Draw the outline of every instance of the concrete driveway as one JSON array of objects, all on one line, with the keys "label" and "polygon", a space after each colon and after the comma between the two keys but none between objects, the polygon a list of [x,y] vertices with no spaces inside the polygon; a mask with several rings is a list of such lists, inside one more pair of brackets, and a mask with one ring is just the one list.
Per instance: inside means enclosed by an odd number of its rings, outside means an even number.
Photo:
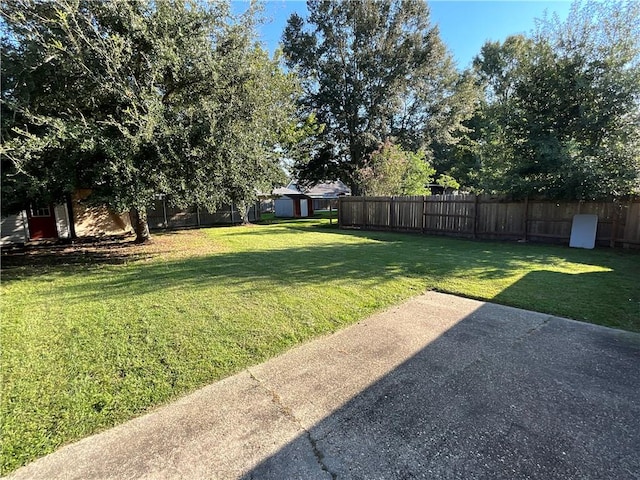
[{"label": "concrete driveway", "polygon": [[207,387],[140,418],[68,446],[13,473],[12,478],[116,479],[137,478],[370,479],[453,478],[532,479],[640,479],[640,335],[531,312],[429,292],[344,330],[302,346],[272,360]]}]

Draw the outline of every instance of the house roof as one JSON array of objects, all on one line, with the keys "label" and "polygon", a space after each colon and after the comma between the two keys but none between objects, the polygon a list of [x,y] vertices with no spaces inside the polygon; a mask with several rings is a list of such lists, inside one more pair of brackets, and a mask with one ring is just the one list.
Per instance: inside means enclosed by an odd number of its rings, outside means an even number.
[{"label": "house roof", "polygon": [[325,182],[314,185],[307,190],[306,191],[307,195],[313,198],[336,198],[340,196],[351,194],[351,190],[341,180],[330,182]]},{"label": "house roof", "polygon": [[287,187],[278,188],[273,190],[273,195],[278,195],[294,197],[298,197],[303,196],[317,199],[324,198],[328,199],[351,194],[350,189],[341,180],[330,182],[322,182],[301,190],[295,182],[290,182]]}]

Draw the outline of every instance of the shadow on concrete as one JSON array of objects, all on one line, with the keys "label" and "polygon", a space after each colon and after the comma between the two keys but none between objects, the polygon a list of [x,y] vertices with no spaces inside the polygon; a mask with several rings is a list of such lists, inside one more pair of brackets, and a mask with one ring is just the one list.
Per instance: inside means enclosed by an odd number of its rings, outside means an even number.
[{"label": "shadow on concrete", "polygon": [[[242,479],[406,479],[423,478],[446,479],[510,479],[637,478],[640,467],[640,335],[509,308],[486,304],[460,321],[393,370],[339,406],[329,415],[305,426],[303,405],[288,405],[287,392],[274,387],[280,406],[304,429],[300,435],[249,471]],[[309,404],[322,404],[339,385],[329,384],[308,397]],[[287,385],[299,373],[291,372],[290,378],[262,379],[264,385]],[[355,366],[353,376],[360,376]]]}]

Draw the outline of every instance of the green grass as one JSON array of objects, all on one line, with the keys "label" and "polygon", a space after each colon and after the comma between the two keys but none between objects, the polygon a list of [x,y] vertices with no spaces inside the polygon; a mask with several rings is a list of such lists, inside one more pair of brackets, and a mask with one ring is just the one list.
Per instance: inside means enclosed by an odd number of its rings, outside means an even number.
[{"label": "green grass", "polygon": [[373,312],[430,289],[482,299],[640,332],[640,254],[616,250],[582,250],[529,244],[491,243],[389,233],[342,231],[329,227],[326,219],[260,225],[175,232],[158,235],[152,247],[116,244],[90,251],[59,250],[51,257],[30,255],[16,266],[4,258],[1,300],[2,396],[0,404],[3,474],[68,442],[121,422],[189,391],[282,352],[296,344],[354,322]]}]

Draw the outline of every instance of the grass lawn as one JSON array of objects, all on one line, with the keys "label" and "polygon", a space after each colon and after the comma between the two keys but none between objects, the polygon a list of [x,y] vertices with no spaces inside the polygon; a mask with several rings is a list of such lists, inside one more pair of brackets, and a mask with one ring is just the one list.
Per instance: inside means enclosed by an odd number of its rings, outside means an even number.
[{"label": "grass lawn", "polygon": [[114,425],[198,387],[262,361],[312,337],[341,328],[383,308],[430,289],[521,307],[640,332],[640,253],[615,250],[583,250],[528,244],[475,242],[438,237],[330,229],[326,221],[308,220],[251,226],[181,231],[156,235],[154,244],[139,247],[123,241],[95,246],[58,247],[19,257],[3,257],[1,342],[2,394],[0,404],[3,474],[72,440]]}]

